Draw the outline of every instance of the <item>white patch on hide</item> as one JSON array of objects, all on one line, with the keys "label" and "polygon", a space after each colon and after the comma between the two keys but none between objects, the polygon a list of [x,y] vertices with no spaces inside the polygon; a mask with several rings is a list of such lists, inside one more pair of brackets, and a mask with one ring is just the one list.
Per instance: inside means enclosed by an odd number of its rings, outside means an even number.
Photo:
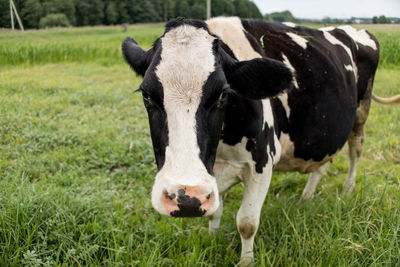
[{"label": "white patch on hide", "polygon": [[330,26],[326,27],[320,28],[317,30],[324,31],[331,31],[335,29],[334,27]]},{"label": "white patch on hide", "polygon": [[345,50],[349,57],[352,64],[353,70],[355,76],[356,82],[358,79],[357,72],[357,68],[353,59],[353,56],[351,51],[349,47],[348,47],[335,37],[333,35],[326,31],[323,31],[324,36],[331,44],[340,46]]},{"label": "white patch on hide", "polygon": [[220,37],[230,48],[234,54],[237,59],[241,61],[246,60],[263,57],[253,49],[249,41],[245,35],[245,30],[242,25],[240,18],[236,17],[216,17],[218,18],[213,18],[206,21],[210,32]]},{"label": "white patch on hide", "polygon": [[362,44],[362,45],[370,47],[375,50],[377,50],[377,46],[374,40],[370,38],[370,37],[366,31],[367,30],[359,30],[359,31],[352,27],[348,25],[343,25],[345,26],[339,26],[338,29],[340,29],[344,31],[354,40],[358,43]]},{"label": "white patch on hide", "polygon": [[304,49],[308,48],[307,47],[307,43],[308,41],[304,38],[296,34],[289,32],[286,33],[293,41]]},{"label": "white patch on hide", "polygon": [[293,28],[297,26],[295,23],[289,22],[284,22],[281,24],[283,24],[289,27]]},{"label": "white patch on hide", "polygon": [[291,71],[293,75],[293,81],[292,81],[295,87],[298,88],[299,88],[299,86],[297,82],[296,76],[296,72],[294,68],[291,64],[287,57],[282,53],[283,62]]},{"label": "white patch on hide", "polygon": [[348,71],[353,71],[354,73],[354,70],[352,66],[350,65],[344,65],[345,69]]},{"label": "white patch on hide", "polygon": [[278,98],[282,104],[282,105],[285,110],[287,118],[289,119],[290,115],[290,108],[288,102],[288,95],[287,93],[283,93],[283,94],[278,95]]}]

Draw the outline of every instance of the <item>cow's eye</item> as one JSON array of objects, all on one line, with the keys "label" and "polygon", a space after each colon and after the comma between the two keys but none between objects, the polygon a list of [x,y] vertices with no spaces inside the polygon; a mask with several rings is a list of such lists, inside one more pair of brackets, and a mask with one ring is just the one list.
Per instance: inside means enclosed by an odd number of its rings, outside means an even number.
[{"label": "cow's eye", "polygon": [[153,105],[150,95],[145,92],[142,92],[143,100],[145,107],[147,107],[147,108],[152,106]]},{"label": "cow's eye", "polygon": [[222,92],[218,100],[217,104],[217,108],[222,109],[225,105],[227,101],[227,94],[228,96],[227,92],[223,91],[225,92]]}]

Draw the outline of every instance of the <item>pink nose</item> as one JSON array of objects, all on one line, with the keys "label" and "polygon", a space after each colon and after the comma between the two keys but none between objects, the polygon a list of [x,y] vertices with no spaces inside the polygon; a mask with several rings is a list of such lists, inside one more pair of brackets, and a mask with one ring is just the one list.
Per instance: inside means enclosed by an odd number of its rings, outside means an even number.
[{"label": "pink nose", "polygon": [[201,188],[196,186],[192,187],[185,186],[181,186],[174,190],[170,190],[170,192],[165,191],[162,197],[162,202],[165,208],[171,216],[178,217],[198,217],[202,216],[211,208],[214,201],[214,193],[205,190]]}]

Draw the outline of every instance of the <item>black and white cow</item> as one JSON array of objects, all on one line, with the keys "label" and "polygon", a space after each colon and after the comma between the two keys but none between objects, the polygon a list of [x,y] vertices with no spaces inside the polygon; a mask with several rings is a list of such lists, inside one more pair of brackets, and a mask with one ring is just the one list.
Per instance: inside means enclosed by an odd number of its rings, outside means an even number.
[{"label": "black and white cow", "polygon": [[222,196],[235,184],[243,182],[245,187],[242,204],[237,215],[237,226],[241,236],[243,264],[249,263],[253,257],[253,240],[258,228],[261,208],[267,193],[273,170],[294,171],[311,174],[303,193],[303,199],[311,197],[328,164],[348,140],[349,147],[350,166],[344,189],[348,193],[354,188],[357,165],[361,153],[364,136],[364,128],[370,105],[374,76],[378,62],[378,43],[374,37],[364,30],[358,31],[348,26],[335,28],[311,29],[291,24],[267,23],[262,21],[220,17],[205,21],[177,19],[167,23],[165,32],[148,51],[144,51],[133,38],[127,38],[122,45],[123,55],[132,68],[144,78],[140,88],[148,115],[152,139],[158,171],[152,191],[152,205],[159,213],[171,216],[209,216],[211,232],[218,229],[222,212]]}]

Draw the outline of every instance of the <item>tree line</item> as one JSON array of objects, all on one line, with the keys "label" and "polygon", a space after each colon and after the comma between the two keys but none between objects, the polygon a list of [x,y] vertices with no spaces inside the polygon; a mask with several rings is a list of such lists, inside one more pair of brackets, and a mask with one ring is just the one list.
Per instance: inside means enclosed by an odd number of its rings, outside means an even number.
[{"label": "tree line", "polygon": [[[167,21],[172,18],[179,17],[202,19],[206,19],[206,0],[13,0],[23,23],[24,27],[29,29],[50,27],[57,26],[81,26],[110,25],[155,22]],[[339,24],[346,23],[374,23],[400,23],[400,18],[387,18],[383,15],[378,17],[357,19],[358,18],[344,19],[337,19],[327,17],[321,20],[312,20],[295,18],[289,10],[262,15],[256,4],[250,0],[211,0],[211,14],[213,17],[218,16],[238,16],[242,18],[259,18],[269,21],[282,22],[287,21],[305,23]],[[9,0],[0,0],[0,28],[11,28],[10,17]]]},{"label": "tree line", "polygon": [[[386,17],[383,15],[382,15],[378,17],[376,16],[375,15],[372,19],[372,23],[375,24],[391,24],[392,22],[392,20],[391,19]],[[394,20],[393,23],[400,23],[400,21],[398,18]]]},{"label": "tree line", "polygon": [[[172,18],[179,17],[202,19],[206,19],[206,0],[14,0],[17,9],[25,28],[34,28],[54,26],[76,26],[99,25],[112,25],[128,23],[155,22],[167,21]],[[262,18],[263,16],[257,6],[250,0],[211,0],[211,16],[238,16],[244,18]],[[0,0],[0,28],[10,28],[10,17],[9,0]]]}]

